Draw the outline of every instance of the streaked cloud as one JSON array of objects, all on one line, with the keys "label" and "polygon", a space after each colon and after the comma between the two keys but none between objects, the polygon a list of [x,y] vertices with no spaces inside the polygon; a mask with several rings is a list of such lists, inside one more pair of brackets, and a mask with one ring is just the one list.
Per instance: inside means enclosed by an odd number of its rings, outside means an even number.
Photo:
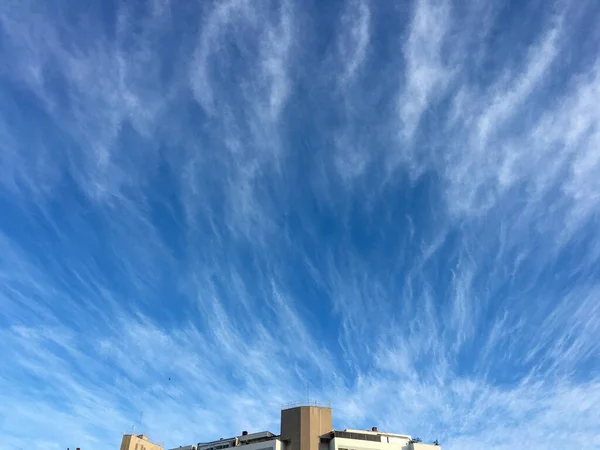
[{"label": "streaked cloud", "polygon": [[423,112],[434,99],[433,95],[444,89],[449,80],[451,72],[444,62],[443,47],[450,23],[452,11],[448,2],[435,0],[433,1],[423,0],[415,3],[413,15],[403,49],[406,69],[403,73],[405,80],[399,102],[399,108],[402,134],[410,139],[418,126]]},{"label": "streaked cloud", "polygon": [[520,5],[423,0],[396,5],[350,0],[336,5],[232,0],[183,4],[168,1],[111,6],[9,2],[0,7],[0,105],[0,361],[0,447],[59,449],[75,446],[92,449],[117,446],[122,432],[143,431],[172,447],[251,430],[277,429],[280,404],[305,399],[308,382],[311,398],[333,403],[335,427],[383,428],[441,442],[445,449],[599,447],[600,349],[598,342],[600,242],[596,229],[600,212],[599,77],[597,10],[593,2]]}]

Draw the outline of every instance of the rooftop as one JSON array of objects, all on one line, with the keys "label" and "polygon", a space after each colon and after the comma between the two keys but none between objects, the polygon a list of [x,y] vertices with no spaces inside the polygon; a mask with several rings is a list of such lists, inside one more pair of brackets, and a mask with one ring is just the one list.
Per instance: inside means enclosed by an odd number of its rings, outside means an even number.
[{"label": "rooftop", "polygon": [[313,407],[326,408],[331,409],[331,404],[326,402],[308,401],[304,401],[306,402],[295,402],[282,405],[281,409],[284,410],[291,409],[299,407]]}]

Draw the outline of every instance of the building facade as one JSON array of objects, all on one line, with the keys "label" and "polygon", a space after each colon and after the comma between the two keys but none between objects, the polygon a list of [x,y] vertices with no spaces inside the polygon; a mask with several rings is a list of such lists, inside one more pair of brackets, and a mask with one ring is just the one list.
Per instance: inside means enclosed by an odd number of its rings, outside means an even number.
[{"label": "building facade", "polygon": [[163,447],[161,445],[151,442],[147,436],[143,434],[137,435],[125,434],[122,439],[120,450],[163,450]]},{"label": "building facade", "polygon": [[334,430],[332,426],[332,411],[330,407],[324,407],[309,405],[303,405],[281,409],[281,427],[279,436],[268,431],[249,434],[244,431],[241,435],[210,442],[200,442],[195,445],[174,448],[170,450],[222,450],[234,447],[241,447],[235,450],[442,450],[438,444],[425,444],[413,439],[410,435],[381,432],[375,427],[368,431],[348,429],[342,430]]},{"label": "building facade", "polygon": [[326,435],[321,437],[321,448],[318,450],[421,450],[442,449],[439,445],[428,444],[417,442],[409,435],[383,432],[379,432],[375,426],[369,431],[347,429],[340,431],[334,430]]}]

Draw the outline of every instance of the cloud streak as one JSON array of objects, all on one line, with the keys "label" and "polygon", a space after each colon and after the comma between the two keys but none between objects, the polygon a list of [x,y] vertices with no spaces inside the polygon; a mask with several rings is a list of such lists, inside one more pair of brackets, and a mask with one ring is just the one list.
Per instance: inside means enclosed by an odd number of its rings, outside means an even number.
[{"label": "cloud streak", "polygon": [[439,440],[446,449],[599,447],[600,349],[598,344],[600,241],[597,236],[600,105],[597,12],[593,2],[510,8],[498,1],[479,5],[433,0],[391,5],[352,0],[334,5],[233,0],[182,4],[167,2],[99,8],[59,4],[51,11],[35,1],[0,5],[0,109],[0,393],[0,448],[105,448],[118,445],[121,432],[144,431],[170,448],[237,433],[243,429],[277,431],[280,405],[305,398],[308,382],[312,398],[333,403],[335,427],[371,427]]}]

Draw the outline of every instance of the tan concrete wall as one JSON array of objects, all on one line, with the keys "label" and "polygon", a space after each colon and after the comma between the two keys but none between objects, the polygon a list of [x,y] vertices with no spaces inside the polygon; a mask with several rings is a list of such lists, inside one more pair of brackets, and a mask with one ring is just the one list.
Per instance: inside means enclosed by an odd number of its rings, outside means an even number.
[{"label": "tan concrete wall", "polygon": [[332,431],[332,412],[331,408],[311,407],[305,407],[308,410],[309,430],[307,438],[308,440],[308,444],[303,450],[319,450],[320,436],[329,432]]},{"label": "tan concrete wall", "polygon": [[301,408],[293,408],[289,409],[281,410],[281,439],[289,441],[288,448],[287,450],[300,450],[300,440],[301,418]]},{"label": "tan concrete wall", "polygon": [[135,435],[124,435],[122,441],[121,445],[120,450],[163,450],[163,447],[157,444],[151,442],[145,439],[142,439]]},{"label": "tan concrete wall", "polygon": [[131,438],[133,436],[129,435],[124,435],[122,439],[120,450],[129,450],[130,446]]},{"label": "tan concrete wall", "polygon": [[281,411],[281,440],[290,440],[287,450],[319,450],[320,436],[332,430],[332,419],[331,408],[324,408],[313,406],[299,406],[301,407],[292,408]]}]

